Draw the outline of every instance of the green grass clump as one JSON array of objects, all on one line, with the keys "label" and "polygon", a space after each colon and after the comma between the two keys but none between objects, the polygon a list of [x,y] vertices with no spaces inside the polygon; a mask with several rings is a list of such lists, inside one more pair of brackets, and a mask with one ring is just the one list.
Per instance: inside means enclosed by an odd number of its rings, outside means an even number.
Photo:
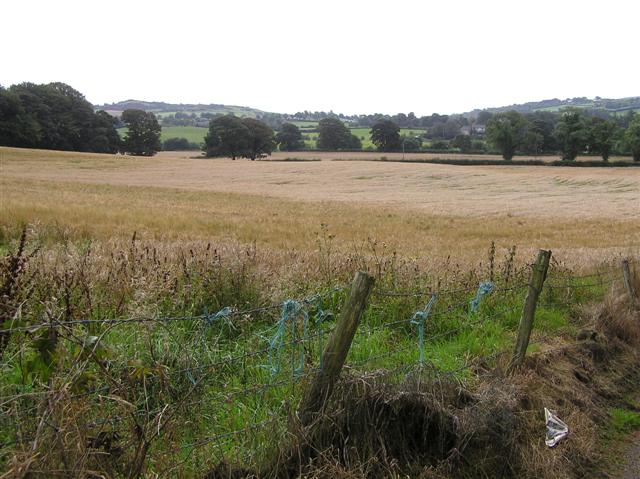
[{"label": "green grass clump", "polygon": [[610,411],[611,418],[610,427],[610,432],[616,435],[622,435],[627,434],[635,430],[640,429],[640,413],[622,408],[612,408]]}]

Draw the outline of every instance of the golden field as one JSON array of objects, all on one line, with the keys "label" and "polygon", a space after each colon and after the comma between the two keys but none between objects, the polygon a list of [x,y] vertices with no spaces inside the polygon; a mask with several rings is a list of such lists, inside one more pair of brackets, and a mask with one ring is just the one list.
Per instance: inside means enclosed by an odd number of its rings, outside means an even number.
[{"label": "golden field", "polygon": [[556,258],[582,263],[598,262],[611,255],[636,254],[640,248],[640,168],[580,168],[521,166],[462,166],[364,161],[290,161],[257,161],[218,159],[190,159],[187,154],[166,152],[151,158],[0,148],[1,225],[12,236],[20,223],[30,223],[51,234],[101,238],[128,237],[135,231],[142,236],[171,240],[224,240],[254,243],[279,250],[297,249],[303,251],[316,248],[316,234],[325,223],[338,248],[348,250],[372,238],[389,245],[402,256],[471,259],[486,251],[492,240],[500,247],[518,246],[520,252],[551,247]]}]

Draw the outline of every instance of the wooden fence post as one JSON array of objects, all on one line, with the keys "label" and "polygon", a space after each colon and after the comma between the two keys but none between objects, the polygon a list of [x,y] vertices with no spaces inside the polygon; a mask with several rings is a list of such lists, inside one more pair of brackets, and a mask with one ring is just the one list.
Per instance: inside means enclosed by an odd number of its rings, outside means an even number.
[{"label": "wooden fence post", "polygon": [[551,251],[540,250],[536,262],[533,266],[527,296],[523,307],[514,354],[509,367],[509,372],[513,371],[523,363],[533,326],[538,299],[542,289],[547,273],[551,256]]},{"label": "wooden fence post", "polygon": [[622,267],[624,284],[631,301],[632,305],[636,305],[638,301],[638,297],[637,297],[632,279],[631,271],[630,270],[629,261],[625,259],[622,262]]},{"label": "wooden fence post", "polygon": [[330,396],[343,366],[362,315],[366,307],[368,298],[374,283],[374,278],[363,272],[357,272],[353,280],[348,301],[345,306],[338,322],[325,347],[321,360],[321,366],[312,383],[305,397],[300,410],[300,420],[303,425],[308,425],[318,413],[322,411],[325,403]]}]

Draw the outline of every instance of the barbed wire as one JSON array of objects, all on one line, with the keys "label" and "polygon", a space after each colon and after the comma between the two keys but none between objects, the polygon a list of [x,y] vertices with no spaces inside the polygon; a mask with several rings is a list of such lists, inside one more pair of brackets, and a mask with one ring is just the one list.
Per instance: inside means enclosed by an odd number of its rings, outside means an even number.
[{"label": "barbed wire", "polygon": [[[133,323],[158,322],[206,321],[216,315],[210,314],[158,317],[142,316],[138,317],[118,318],[86,319],[81,319],[68,321],[57,321],[33,324],[28,326],[21,326],[4,329],[0,329],[0,334],[19,332],[32,331],[42,328],[51,328],[55,326],[71,326],[92,324],[111,325],[117,325]],[[239,310],[231,310],[225,315],[230,316],[241,316],[270,311],[282,308],[285,301],[281,301],[270,305]],[[310,305],[318,297],[324,297],[347,288],[347,285],[333,287],[330,291],[312,295],[296,301],[303,304]]]}]

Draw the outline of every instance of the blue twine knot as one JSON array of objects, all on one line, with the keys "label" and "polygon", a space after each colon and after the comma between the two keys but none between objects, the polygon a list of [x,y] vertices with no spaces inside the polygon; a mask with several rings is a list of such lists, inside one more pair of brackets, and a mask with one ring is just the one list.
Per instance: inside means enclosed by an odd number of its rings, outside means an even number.
[{"label": "blue twine knot", "polygon": [[434,303],[437,297],[437,293],[433,293],[431,297],[424,310],[416,311],[410,321],[411,324],[417,325],[418,329],[419,360],[420,364],[424,363],[425,355],[424,339],[425,337],[425,324],[427,319],[431,312]]},{"label": "blue twine knot", "polygon": [[[269,368],[273,376],[280,372],[281,368],[281,363],[282,351],[285,345],[285,337],[287,324],[291,322],[291,327],[292,336],[295,342],[296,325],[294,319],[301,314],[303,318],[303,342],[308,339],[308,314],[303,308],[300,302],[293,300],[287,300],[282,303],[282,310],[281,317],[276,326],[276,332],[269,342],[268,354],[269,358]],[[301,374],[304,369],[304,361],[305,357],[304,344],[301,345],[300,352],[300,357],[298,365],[293,367],[293,373],[297,375]],[[291,344],[294,348],[296,344]]]},{"label": "blue twine knot", "polygon": [[489,281],[487,282],[482,282],[479,286],[476,295],[474,299],[470,301],[470,307],[472,312],[477,312],[478,308],[483,297],[489,294],[493,291],[495,286],[493,282]]},{"label": "blue twine knot", "polygon": [[218,320],[223,319],[228,319],[232,312],[232,309],[229,307],[225,307],[213,315],[210,315],[206,314],[205,316],[205,320],[208,326],[212,324]]}]

